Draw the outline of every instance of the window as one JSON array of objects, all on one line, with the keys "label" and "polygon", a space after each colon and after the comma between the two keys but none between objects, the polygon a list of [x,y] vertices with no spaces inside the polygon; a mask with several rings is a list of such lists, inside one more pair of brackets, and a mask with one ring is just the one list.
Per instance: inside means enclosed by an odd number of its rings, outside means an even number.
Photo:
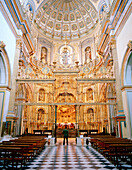
[{"label": "window", "polygon": [[6,75],[4,62],[1,55],[0,56],[0,84],[5,84],[6,82]]},{"label": "window", "polygon": [[128,85],[132,85],[132,52],[131,54],[128,61],[126,69],[126,84]]}]

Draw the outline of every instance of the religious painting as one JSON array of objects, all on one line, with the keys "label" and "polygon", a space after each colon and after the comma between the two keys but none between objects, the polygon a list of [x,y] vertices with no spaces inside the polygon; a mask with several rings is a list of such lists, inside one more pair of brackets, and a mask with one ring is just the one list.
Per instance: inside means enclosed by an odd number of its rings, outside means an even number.
[{"label": "religious painting", "polygon": [[73,32],[74,31],[77,30],[77,24],[73,24],[72,27]]},{"label": "religious painting", "polygon": [[90,10],[90,6],[87,4],[85,4],[86,9],[89,10]]},{"label": "religious painting", "polygon": [[63,31],[68,31],[69,30],[68,25],[63,25]]},{"label": "religious painting", "polygon": [[83,28],[84,26],[84,22],[82,20],[79,24],[80,28]]},{"label": "religious painting", "polygon": [[42,118],[44,114],[44,110],[43,109],[39,109],[38,112],[37,116],[37,120],[42,120]]},{"label": "religious painting", "polygon": [[41,61],[44,63],[48,62],[47,61],[47,48],[46,47],[42,47],[41,50]]},{"label": "religious painting", "polygon": [[94,19],[96,17],[96,13],[93,11],[92,10],[91,14]]},{"label": "religious painting", "polygon": [[47,3],[42,7],[43,9],[44,10],[48,7],[48,3]]},{"label": "religious painting", "polygon": [[63,14],[59,13],[57,18],[60,22],[62,19],[62,15]]},{"label": "religious painting", "polygon": [[43,89],[39,89],[39,101],[43,101],[44,103],[45,99],[45,90]]},{"label": "religious painting", "polygon": [[70,19],[71,21],[75,20],[75,17],[73,13],[70,14]]},{"label": "religious painting", "polygon": [[56,16],[56,12],[53,12],[52,14],[52,18],[54,18],[54,20]]},{"label": "religious painting", "polygon": [[42,17],[41,21],[44,25],[46,21],[46,18],[44,17]]},{"label": "religious painting", "polygon": [[47,25],[48,27],[53,28],[53,22],[51,21],[49,21]]},{"label": "religious painting", "polygon": [[68,14],[65,14],[64,17],[64,21],[68,21]]},{"label": "religious painting", "polygon": [[46,12],[46,14],[48,14],[49,15],[52,10],[50,7]]},{"label": "religious painting", "polygon": [[73,53],[72,49],[73,51],[72,47],[68,46],[62,46],[60,50],[60,54],[61,58],[60,59],[60,63],[66,66],[66,65],[71,64],[72,60],[72,55],[71,54]]},{"label": "religious painting", "polygon": [[83,9],[81,9],[82,14],[85,15],[86,15],[86,11]]},{"label": "religious painting", "polygon": [[86,19],[87,26],[89,23],[91,23],[91,21],[89,17]]},{"label": "religious painting", "polygon": [[79,12],[76,12],[76,18],[79,19],[81,18],[81,16]]},{"label": "religious painting", "polygon": [[36,16],[36,18],[40,18],[41,16],[41,11],[39,11]]},{"label": "religious painting", "polygon": [[61,24],[56,24],[56,30],[60,30],[61,28]]}]

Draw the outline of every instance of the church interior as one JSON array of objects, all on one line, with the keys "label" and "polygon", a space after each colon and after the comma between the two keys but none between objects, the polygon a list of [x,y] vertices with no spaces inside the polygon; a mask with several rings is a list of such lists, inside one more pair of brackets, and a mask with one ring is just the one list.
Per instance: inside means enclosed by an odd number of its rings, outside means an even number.
[{"label": "church interior", "polygon": [[[12,138],[29,135],[45,135],[49,136],[57,141],[61,141],[63,131],[67,126],[69,133],[69,142],[71,141],[69,147],[71,147],[74,139],[78,141],[82,138],[92,135],[108,135],[112,137],[129,140],[131,141],[132,137],[132,31],[132,0],[35,0],[0,0],[0,140],[6,137]],[[75,152],[74,148],[68,149],[62,154],[67,154]],[[63,150],[59,144],[57,149],[62,151],[58,157],[60,157]],[[93,150],[90,151],[85,148],[85,153],[90,154]],[[69,169],[69,165],[59,169]],[[48,151],[49,147],[43,154]],[[132,165],[128,168],[132,169]],[[49,163],[51,157],[49,156]]]}]

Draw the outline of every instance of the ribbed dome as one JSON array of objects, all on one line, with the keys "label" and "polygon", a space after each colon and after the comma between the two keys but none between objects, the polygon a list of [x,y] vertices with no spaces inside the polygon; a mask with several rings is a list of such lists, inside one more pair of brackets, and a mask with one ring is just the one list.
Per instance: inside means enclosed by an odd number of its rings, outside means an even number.
[{"label": "ribbed dome", "polygon": [[41,4],[36,13],[35,20],[34,19],[35,24],[40,31],[44,34],[52,38],[57,39],[77,39],[83,37],[89,33],[90,31],[94,29],[97,23],[98,18],[97,15],[97,11],[89,0],[46,0],[41,3]]}]

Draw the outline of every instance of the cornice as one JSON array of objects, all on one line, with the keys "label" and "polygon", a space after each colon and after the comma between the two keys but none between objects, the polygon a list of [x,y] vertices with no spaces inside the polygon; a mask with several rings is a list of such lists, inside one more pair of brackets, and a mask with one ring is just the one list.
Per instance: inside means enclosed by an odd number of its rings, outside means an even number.
[{"label": "cornice", "polygon": [[[126,5],[128,4],[128,0],[121,0],[119,1],[115,0],[112,5],[110,13],[110,17],[109,21],[107,18],[105,21],[105,23],[103,23],[101,32],[102,34],[100,41],[98,45],[98,50],[102,52],[104,52],[104,50],[109,40],[110,36],[110,33],[112,29],[113,31],[116,27],[120,19],[122,14],[125,9]],[[127,11],[125,11],[125,15],[127,15]],[[131,9],[131,5],[130,3],[130,7]],[[114,34],[115,36],[115,33]]]},{"label": "cornice", "polygon": [[21,29],[24,38],[23,39],[25,43],[27,46],[27,48],[29,52],[29,54],[32,53],[34,53],[35,50],[34,47],[30,32],[31,29],[30,26],[29,22],[27,18],[25,18],[24,13],[23,14],[21,6],[18,0],[4,0],[5,3],[14,21],[15,22],[18,29]]}]

